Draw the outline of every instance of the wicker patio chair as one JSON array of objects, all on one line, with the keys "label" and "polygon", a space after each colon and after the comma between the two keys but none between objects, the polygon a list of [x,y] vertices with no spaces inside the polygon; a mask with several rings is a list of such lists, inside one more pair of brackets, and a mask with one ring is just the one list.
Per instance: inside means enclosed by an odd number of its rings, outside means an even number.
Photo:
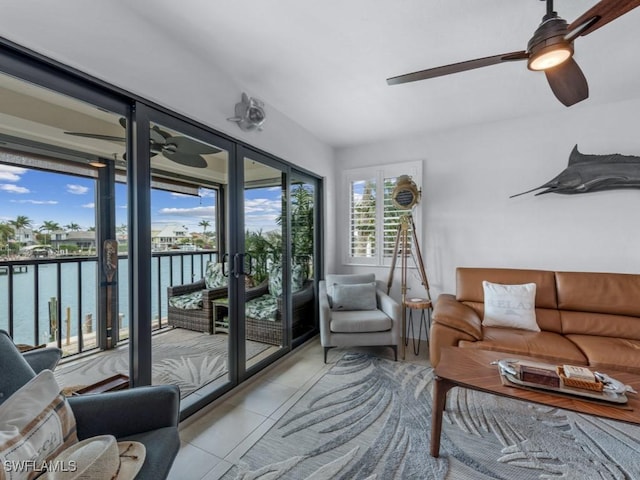
[{"label": "wicker patio chair", "polygon": [[198,309],[188,309],[180,308],[168,305],[168,326],[177,327],[213,334],[213,310],[212,301],[216,299],[227,297],[227,287],[222,287],[211,289],[207,289],[205,283],[204,278],[194,283],[168,287],[168,298],[192,293],[200,290],[203,292],[202,297],[202,307]]}]

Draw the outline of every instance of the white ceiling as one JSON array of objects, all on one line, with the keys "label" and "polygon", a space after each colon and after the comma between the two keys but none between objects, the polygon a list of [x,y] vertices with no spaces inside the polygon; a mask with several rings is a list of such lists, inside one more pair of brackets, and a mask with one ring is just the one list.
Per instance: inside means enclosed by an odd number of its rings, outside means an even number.
[{"label": "white ceiling", "polygon": [[[180,68],[180,55],[186,50],[203,62],[211,62],[249,93],[299,123],[321,140],[335,147],[366,143],[414,133],[448,129],[464,125],[567,110],[552,94],[542,73],[528,71],[525,62],[509,63],[410,84],[387,87],[386,77],[460,61],[524,49],[545,11],[545,4],[538,0],[333,0],[306,2],[298,0],[117,0],[105,1],[67,0],[63,2],[11,0],[3,8],[0,30],[9,39],[33,48],[30,38],[39,34],[41,39],[72,35],[79,43],[90,37],[93,50],[102,45],[104,52],[95,52],[109,62],[109,46],[120,43],[122,37],[148,31],[171,40],[159,51],[148,48],[147,62],[163,62],[167,68]],[[640,97],[640,64],[636,49],[640,42],[640,7],[590,35],[577,39],[575,57],[589,81],[591,98],[570,108],[578,112],[589,105]],[[593,0],[556,0],[555,10],[570,22],[597,2]],[[125,50],[110,53],[127,56]]]}]

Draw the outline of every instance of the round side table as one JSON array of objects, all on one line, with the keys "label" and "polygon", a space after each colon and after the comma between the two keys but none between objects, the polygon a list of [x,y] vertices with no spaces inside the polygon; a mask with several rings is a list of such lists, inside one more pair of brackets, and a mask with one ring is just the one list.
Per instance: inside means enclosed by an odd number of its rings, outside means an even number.
[{"label": "round side table", "polygon": [[[405,346],[408,346],[409,333],[411,333],[413,340],[413,348],[415,356],[419,354],[420,344],[420,339],[422,332],[423,325],[424,323],[427,342],[428,343],[429,330],[431,325],[431,314],[432,304],[431,300],[423,298],[409,298],[405,300],[405,307],[409,309],[409,315],[406,328],[405,341]],[[416,341],[412,316],[414,310],[420,310],[421,312],[418,338]]]}]

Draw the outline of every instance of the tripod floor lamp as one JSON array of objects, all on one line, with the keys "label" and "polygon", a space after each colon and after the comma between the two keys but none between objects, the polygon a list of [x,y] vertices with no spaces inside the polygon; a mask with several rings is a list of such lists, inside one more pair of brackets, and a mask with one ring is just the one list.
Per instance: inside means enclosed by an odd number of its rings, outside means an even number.
[{"label": "tripod floor lamp", "polygon": [[[408,175],[402,175],[398,179],[392,194],[392,201],[396,208],[410,211],[400,217],[400,221],[396,235],[387,285],[387,295],[390,291],[393,283],[395,267],[399,256],[401,272],[400,278],[401,284],[402,317],[402,336],[401,357],[405,359],[406,333],[406,311],[407,307],[419,306],[421,308],[431,308],[431,300],[428,281],[412,215],[411,210],[420,200],[420,191]],[[427,298],[418,303],[407,301],[407,277],[409,256],[410,256],[419,274],[421,283],[425,289]]]}]

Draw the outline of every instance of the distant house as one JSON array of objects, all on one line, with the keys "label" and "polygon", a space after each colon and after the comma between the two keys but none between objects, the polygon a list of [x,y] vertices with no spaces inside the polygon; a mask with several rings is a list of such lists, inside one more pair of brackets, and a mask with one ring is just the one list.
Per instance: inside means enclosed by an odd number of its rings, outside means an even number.
[{"label": "distant house", "polygon": [[74,246],[83,250],[96,249],[96,233],[93,231],[60,231],[51,232],[50,239],[50,244],[54,249],[58,250],[67,246]]},{"label": "distant house", "polygon": [[166,251],[179,244],[185,243],[185,240],[191,240],[191,236],[188,231],[184,226],[172,225],[168,225],[157,231],[152,231],[152,249],[156,251]]},{"label": "distant house", "polygon": [[19,245],[24,246],[28,246],[37,243],[33,229],[25,227],[24,228],[20,228],[15,231],[14,239]]}]

